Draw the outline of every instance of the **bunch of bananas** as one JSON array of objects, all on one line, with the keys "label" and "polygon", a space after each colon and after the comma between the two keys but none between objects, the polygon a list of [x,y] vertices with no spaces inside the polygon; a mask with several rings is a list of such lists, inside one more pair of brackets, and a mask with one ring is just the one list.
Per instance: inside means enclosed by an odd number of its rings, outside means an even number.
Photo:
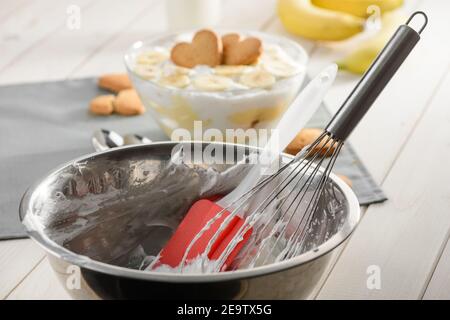
[{"label": "bunch of bananas", "polygon": [[278,14],[282,23],[289,32],[313,40],[334,41],[347,39],[363,31],[366,23],[366,19],[369,15],[368,8],[373,5],[376,6],[383,15],[382,22],[382,30],[372,38],[363,43],[340,62],[337,64],[343,69],[357,73],[363,73],[382,48],[392,33],[392,26],[399,21],[398,14],[391,13],[383,14],[399,7],[403,4],[403,0],[278,0]]}]

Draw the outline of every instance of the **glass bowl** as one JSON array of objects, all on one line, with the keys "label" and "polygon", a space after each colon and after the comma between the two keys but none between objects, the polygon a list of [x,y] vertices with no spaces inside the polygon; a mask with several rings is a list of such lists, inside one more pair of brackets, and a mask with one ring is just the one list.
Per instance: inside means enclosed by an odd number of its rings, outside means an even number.
[{"label": "glass bowl", "polygon": [[[245,37],[253,36],[259,38],[263,44],[263,52],[268,48],[278,46],[299,67],[294,74],[279,79],[269,88],[246,88],[234,87],[225,91],[205,91],[196,89],[171,87],[160,85],[158,81],[144,78],[135,71],[137,57],[144,52],[157,48],[164,48],[169,51],[176,41],[190,41],[195,31],[189,31],[159,35],[153,37],[145,41],[138,41],[129,48],[124,57],[128,73],[143,103],[164,132],[173,140],[199,140],[236,141],[236,134],[250,128],[261,129],[269,129],[274,127],[282,114],[301,88],[306,73],[307,53],[299,44],[282,37],[254,31],[232,30],[222,30],[217,32],[220,35],[233,32],[238,33]],[[205,129],[215,129],[213,137],[204,135]],[[212,68],[202,66],[200,72],[214,72]]]}]

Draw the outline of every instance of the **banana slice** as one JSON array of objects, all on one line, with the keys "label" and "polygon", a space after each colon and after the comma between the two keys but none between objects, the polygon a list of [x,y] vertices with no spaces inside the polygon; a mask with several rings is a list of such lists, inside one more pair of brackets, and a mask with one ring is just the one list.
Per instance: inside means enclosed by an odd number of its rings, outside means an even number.
[{"label": "banana slice", "polygon": [[149,52],[144,52],[138,55],[136,59],[136,63],[138,64],[149,65],[153,65],[158,64],[165,61],[169,59],[169,53],[164,51],[147,51]]},{"label": "banana slice", "polygon": [[253,88],[268,88],[272,86],[276,81],[275,77],[270,73],[264,70],[257,70],[252,72],[244,74],[240,77],[240,83],[248,87]]},{"label": "banana slice", "polygon": [[214,73],[221,76],[231,77],[240,75],[248,70],[248,66],[238,65],[222,65],[214,68]]},{"label": "banana slice", "polygon": [[177,66],[172,66],[171,71],[170,69],[171,74],[185,75],[189,75],[190,74],[192,70],[188,68]]},{"label": "banana slice", "polygon": [[277,59],[267,59],[262,65],[264,69],[265,70],[271,74],[277,77],[289,77],[294,75],[300,72],[300,67]]},{"label": "banana slice", "polygon": [[174,87],[179,88],[183,88],[187,87],[190,83],[190,80],[188,76],[181,74],[174,74],[163,77],[159,82],[159,84],[163,86]]},{"label": "banana slice", "polygon": [[184,75],[188,76],[191,75],[192,71],[192,69],[181,67],[170,64],[164,64],[161,69],[162,69],[162,76],[179,75]]},{"label": "banana slice", "polygon": [[151,65],[136,65],[134,69],[134,72],[142,78],[146,80],[154,79],[158,77],[160,75],[161,71],[157,66]]},{"label": "banana slice", "polygon": [[196,88],[199,89],[207,91],[223,91],[232,87],[233,83],[233,81],[229,78],[221,76],[208,74],[204,74],[206,75],[200,75],[194,79],[193,83]]}]

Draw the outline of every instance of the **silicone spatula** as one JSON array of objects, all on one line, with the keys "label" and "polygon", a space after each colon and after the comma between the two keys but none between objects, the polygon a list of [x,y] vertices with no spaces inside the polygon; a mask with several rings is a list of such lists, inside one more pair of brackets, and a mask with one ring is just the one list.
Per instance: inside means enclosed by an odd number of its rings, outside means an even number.
[{"label": "silicone spatula", "polygon": [[[160,253],[160,258],[155,267],[161,264],[165,264],[174,268],[178,267],[183,258],[186,249],[193,239],[200,231],[222,208],[210,200],[206,199],[202,199],[193,204],[174,234]],[[207,256],[210,260],[215,260],[222,254],[226,247],[226,242],[228,244],[245,221],[241,218],[235,215],[220,233],[210,249]],[[221,225],[230,214],[227,210],[219,217],[201,236],[191,247],[187,256],[187,261],[194,259],[205,252],[205,250],[210,240],[219,229]],[[227,258],[221,269],[226,269],[230,264],[241,247],[251,234],[248,231],[244,236],[244,240],[239,243]]]},{"label": "silicone spatula", "polygon": [[[204,253],[209,248],[207,255],[210,260],[215,260],[219,258],[235,235],[246,220],[237,214],[231,217],[229,211],[222,209],[227,208],[255,185],[264,172],[260,164],[256,164],[238,186],[229,194],[216,202],[204,198],[194,203],[173,235],[159,255],[158,265],[165,264],[175,268],[185,259],[186,263]],[[283,115],[277,126],[279,134],[271,137],[262,152],[260,156],[275,160],[274,155],[278,156],[306,124],[316,111],[335,78],[338,66],[333,65],[327,67],[312,80],[301,92]],[[224,270],[229,266],[236,255],[251,235],[252,229],[249,229],[226,258],[224,263],[219,270]],[[204,228],[210,220],[218,215],[220,213],[220,217],[206,229]],[[217,234],[226,218],[231,218],[229,223]],[[191,243],[195,236],[199,237],[192,245]],[[278,139],[278,143],[274,143],[273,139]],[[189,252],[184,256],[190,244]],[[212,245],[207,245],[214,238]]]}]

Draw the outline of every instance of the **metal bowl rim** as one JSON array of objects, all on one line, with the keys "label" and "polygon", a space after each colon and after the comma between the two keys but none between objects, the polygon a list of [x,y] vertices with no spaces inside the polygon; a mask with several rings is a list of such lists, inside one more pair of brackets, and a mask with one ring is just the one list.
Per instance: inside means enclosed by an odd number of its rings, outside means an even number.
[{"label": "metal bowl rim", "polygon": [[[28,236],[44,248],[46,252],[71,264],[94,271],[115,276],[141,280],[179,283],[184,282],[188,283],[197,282],[217,282],[257,277],[287,270],[310,262],[328,253],[337,247],[350,236],[360,219],[360,206],[355,194],[349,186],[332,172],[330,176],[340,189],[347,200],[348,210],[348,217],[338,232],[325,242],[315,249],[306,252],[289,260],[253,268],[226,272],[206,274],[181,274],[143,271],[117,266],[94,260],[82,255],[76,254],[56,243],[49,238],[33,230],[26,229]],[[49,178],[68,166],[81,161],[101,155],[118,152],[128,149],[135,149],[158,146],[171,145],[176,145],[178,142],[164,141],[138,145],[125,146],[85,155],[67,162],[53,170],[28,188],[22,198],[19,208],[19,218],[22,222],[31,203],[29,200],[38,187]],[[221,142],[213,142],[215,144],[235,146],[257,150],[258,148],[245,145]],[[182,143],[210,143],[203,141],[185,141]],[[293,158],[288,154],[282,154],[287,158]]]}]

